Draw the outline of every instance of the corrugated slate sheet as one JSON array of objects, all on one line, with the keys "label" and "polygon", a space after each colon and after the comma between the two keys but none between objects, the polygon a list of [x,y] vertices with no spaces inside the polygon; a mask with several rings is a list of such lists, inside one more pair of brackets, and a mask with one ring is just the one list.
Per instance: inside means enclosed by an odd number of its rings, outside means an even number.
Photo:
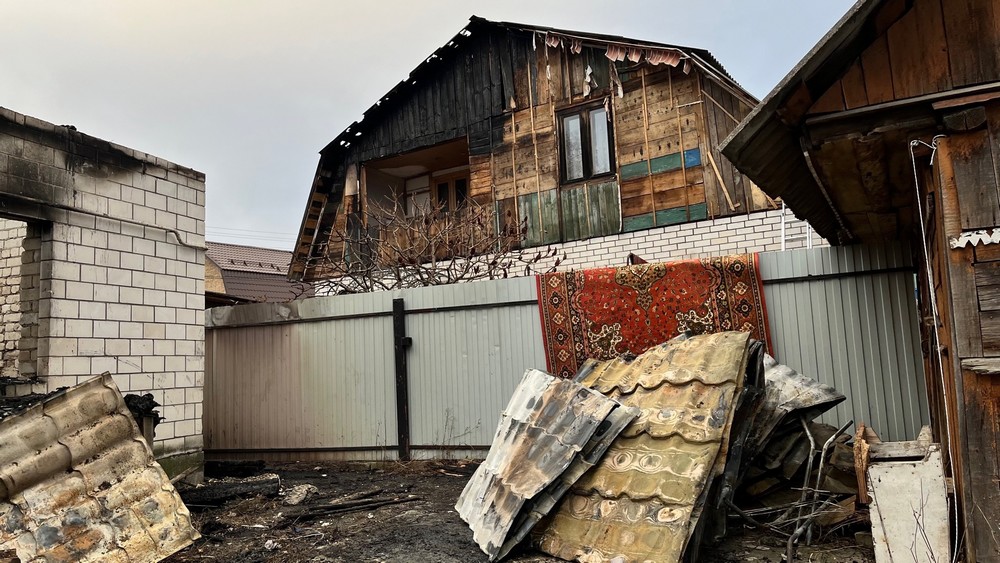
[{"label": "corrugated slate sheet", "polygon": [[[576,479],[594,465],[617,435],[638,414],[637,410],[620,408],[618,402],[572,381],[559,379],[538,370],[528,370],[503,413],[489,454],[468,483],[456,505],[456,509],[473,530],[475,540],[492,561],[499,559],[524,538],[537,521],[546,514]],[[558,479],[565,474],[573,476],[572,480]]]},{"label": "corrugated slate sheet", "polygon": [[563,499],[546,525],[537,532],[536,541],[543,551],[564,559],[592,562],[601,561],[632,562],[681,561],[705,504],[709,484],[723,472],[737,398],[741,392],[748,360],[750,341],[749,334],[728,332],[673,340],[651,349],[633,360],[620,359],[584,364],[577,381],[641,411],[640,417],[626,428],[594,469],[583,476]]},{"label": "corrugated slate sheet", "polygon": [[22,562],[84,562],[89,561],[156,562],[183,548],[200,536],[192,526],[189,512],[147,446],[110,375],[102,376],[57,394],[0,423],[0,552],[13,549]]}]

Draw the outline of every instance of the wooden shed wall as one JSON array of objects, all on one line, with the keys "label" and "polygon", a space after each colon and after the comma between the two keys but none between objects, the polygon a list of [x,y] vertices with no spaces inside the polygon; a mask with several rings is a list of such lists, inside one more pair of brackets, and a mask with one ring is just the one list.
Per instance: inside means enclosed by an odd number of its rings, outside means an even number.
[{"label": "wooden shed wall", "polygon": [[951,249],[951,241],[963,233],[1000,227],[1000,185],[996,171],[1000,169],[1000,101],[986,105],[987,124],[982,129],[964,133],[953,133],[941,140],[936,154],[935,171],[931,178],[936,193],[932,228],[933,266],[938,275],[942,341],[946,349],[943,381],[932,381],[941,412],[947,397],[952,410],[951,427],[943,430],[952,436],[958,467],[957,485],[965,504],[971,560],[992,561],[1000,559],[1000,542],[997,538],[997,524],[1000,520],[1000,298],[1000,245],[980,243]]}]

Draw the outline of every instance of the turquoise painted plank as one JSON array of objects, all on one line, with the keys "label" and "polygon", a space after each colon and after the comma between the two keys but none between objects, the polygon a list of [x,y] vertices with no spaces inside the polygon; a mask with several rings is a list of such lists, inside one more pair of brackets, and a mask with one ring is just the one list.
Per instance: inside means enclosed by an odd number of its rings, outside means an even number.
[{"label": "turquoise painted plank", "polygon": [[700,203],[689,206],[689,216],[692,221],[708,219],[707,210],[707,203]]},{"label": "turquoise painted plank", "polygon": [[587,237],[589,233],[587,226],[587,211],[583,186],[573,188],[563,189],[561,194],[562,200],[562,212],[563,240],[568,241],[579,240]]},{"label": "turquoise painted plank", "polygon": [[625,180],[648,176],[648,166],[646,161],[643,160],[639,162],[625,165],[621,167],[619,172],[621,180]]},{"label": "turquoise painted plank", "polygon": [[656,174],[674,170],[681,168],[681,160],[680,153],[674,153],[652,159],[650,163],[652,174]]},{"label": "turquoise painted plank", "polygon": [[634,217],[627,217],[623,219],[623,231],[626,232],[642,230],[651,228],[654,226],[653,219],[653,213],[643,215]]}]

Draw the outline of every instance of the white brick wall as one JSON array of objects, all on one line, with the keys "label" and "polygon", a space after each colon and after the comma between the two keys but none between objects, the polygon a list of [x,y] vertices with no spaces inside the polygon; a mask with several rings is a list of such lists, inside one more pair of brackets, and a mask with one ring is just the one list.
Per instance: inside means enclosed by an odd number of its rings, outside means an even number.
[{"label": "white brick wall", "polygon": [[[782,210],[775,210],[669,226],[553,245],[557,248],[559,257],[566,256],[559,266],[559,271],[625,265],[628,254],[633,253],[650,262],[665,262],[691,258],[718,256],[730,254],[781,250],[781,224]],[[808,244],[807,235],[811,236],[813,246],[827,246],[827,242],[812,231],[805,222],[796,219],[790,211],[786,211],[785,249],[805,248]],[[544,270],[551,265],[552,260],[547,260],[538,269]]]},{"label": "white brick wall", "polygon": [[[10,205],[24,205],[23,195],[52,202],[27,227],[19,282],[20,372],[41,376],[49,389],[75,384],[109,370],[123,393],[152,393],[168,420],[156,428],[155,452],[159,455],[201,449],[201,392],[204,374],[204,175],[150,155],[99,140],[0,108],[0,201]],[[10,231],[0,222],[0,275],[8,275]],[[3,298],[5,330],[8,326],[6,289]]]},{"label": "white brick wall", "polygon": [[20,221],[0,218],[0,277],[3,285],[0,289],[0,322],[2,322],[2,348],[0,352],[0,376],[15,377],[19,375],[18,366],[18,343],[21,333],[21,318],[19,290],[21,283],[22,244],[26,235],[26,224]]}]

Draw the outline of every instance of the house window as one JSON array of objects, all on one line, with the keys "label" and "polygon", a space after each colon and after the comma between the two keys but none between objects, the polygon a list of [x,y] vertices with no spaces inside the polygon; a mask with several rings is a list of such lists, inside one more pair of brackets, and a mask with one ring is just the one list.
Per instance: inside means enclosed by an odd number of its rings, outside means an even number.
[{"label": "house window", "polygon": [[561,144],[560,159],[562,183],[574,183],[612,174],[614,169],[612,145],[612,129],[608,113],[603,105],[597,106],[590,105],[559,114]]},{"label": "house window", "polygon": [[468,176],[434,178],[434,201],[439,210],[443,212],[454,212],[464,207],[468,197]]}]

